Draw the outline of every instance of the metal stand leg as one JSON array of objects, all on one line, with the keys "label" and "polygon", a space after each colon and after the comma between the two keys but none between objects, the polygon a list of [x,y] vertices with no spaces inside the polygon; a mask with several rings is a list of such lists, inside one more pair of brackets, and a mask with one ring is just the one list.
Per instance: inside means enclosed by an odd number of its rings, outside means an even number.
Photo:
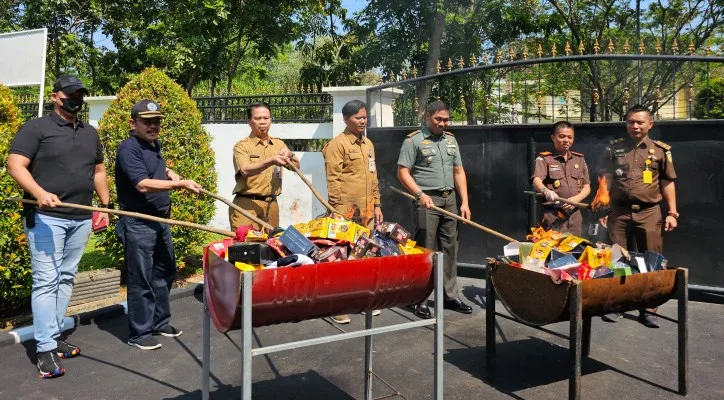
[{"label": "metal stand leg", "polygon": [[496,381],[496,341],[495,318],[495,291],[491,276],[492,269],[494,264],[490,263],[488,266],[486,273],[486,357],[486,362],[487,380],[491,383]]},{"label": "metal stand leg", "polygon": [[582,345],[582,356],[588,358],[590,353],[591,332],[591,328],[592,320],[590,317],[583,319]]},{"label": "metal stand leg", "polygon": [[569,399],[574,400],[580,399],[581,389],[581,361],[582,339],[582,306],[581,302],[582,294],[582,284],[578,283],[574,283],[570,288],[570,294],[569,298],[570,306],[570,329],[569,344],[570,360],[569,395]]},{"label": "metal stand leg", "polygon": [[[365,336],[365,400],[372,400],[372,336]],[[372,311],[367,311],[365,314],[365,329],[372,329],[372,317],[373,319]]]},{"label": "metal stand leg", "polygon": [[443,296],[444,292],[443,269],[443,253],[437,253],[435,259],[434,271],[435,275],[434,285],[435,301],[435,318],[436,322],[434,328],[435,339],[434,342],[434,399],[438,400],[443,399],[443,356],[444,346],[443,342],[444,338],[444,317]]},{"label": "metal stand leg", "polygon": [[251,320],[252,300],[252,272],[244,272],[242,278],[242,291],[241,310],[242,314],[241,329],[242,369],[241,400],[251,400],[252,369],[252,324]]},{"label": "metal stand leg", "polygon": [[688,393],[688,269],[679,268],[676,273],[676,278],[678,305],[678,388],[679,394],[686,396]]},{"label": "metal stand leg", "polygon": [[208,310],[206,294],[205,295],[205,288],[202,295],[203,297],[203,322],[202,341],[203,345],[202,356],[202,400],[209,400],[209,387],[210,365],[210,316]]}]

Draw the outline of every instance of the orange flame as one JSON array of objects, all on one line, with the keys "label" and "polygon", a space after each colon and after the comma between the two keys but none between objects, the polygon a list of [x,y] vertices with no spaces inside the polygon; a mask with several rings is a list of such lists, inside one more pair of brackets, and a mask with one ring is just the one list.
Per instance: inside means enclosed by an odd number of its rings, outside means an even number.
[{"label": "orange flame", "polygon": [[598,177],[599,186],[597,192],[591,205],[591,209],[595,211],[599,208],[606,207],[610,204],[610,199],[607,182],[605,176]]}]

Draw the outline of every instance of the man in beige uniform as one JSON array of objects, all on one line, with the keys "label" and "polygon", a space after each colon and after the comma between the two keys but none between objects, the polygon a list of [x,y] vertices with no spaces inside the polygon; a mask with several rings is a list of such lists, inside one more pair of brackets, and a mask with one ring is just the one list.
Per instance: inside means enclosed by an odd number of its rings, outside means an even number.
[{"label": "man in beige uniform", "polygon": [[[289,159],[299,167],[299,161],[280,139],[269,136],[269,129],[271,125],[271,118],[269,105],[265,103],[255,103],[247,108],[248,122],[251,128],[251,134],[235,144],[233,153],[236,183],[233,191],[235,195],[233,203],[275,227],[279,225],[279,209],[276,197],[281,194],[282,180],[282,167],[286,166]],[[242,225],[251,225],[256,229],[262,228],[239,212],[229,208],[230,229],[234,230]]]},{"label": "man in beige uniform", "polygon": [[[381,210],[374,147],[372,142],[364,136],[367,120],[366,104],[358,100],[353,100],[346,103],[342,108],[342,112],[346,128],[344,132],[338,135],[325,146],[322,151],[325,161],[327,181],[328,201],[339,213],[359,224],[365,226],[372,230],[375,224],[383,221],[383,215]],[[348,315],[332,316],[333,321],[342,324],[349,323],[350,319]],[[375,310],[372,315],[379,315],[379,311]]]},{"label": "man in beige uniform", "polygon": [[[554,202],[558,198],[563,198],[575,202],[580,202],[590,194],[590,181],[589,170],[582,154],[570,150],[574,142],[574,131],[572,125],[566,121],[561,121],[554,124],[551,138],[556,152],[541,152],[535,161],[535,168],[532,178],[532,182],[536,191],[543,193],[548,201]],[[544,206],[544,212],[541,224],[545,229],[553,229],[565,232],[570,232],[580,237],[582,231],[582,218],[580,210],[566,204],[555,204],[551,206]]]},{"label": "man in beige uniform", "polygon": [[342,112],[346,127],[345,131],[334,138],[322,150],[325,162],[329,203],[341,214],[359,224],[372,229],[375,222],[381,222],[383,217],[380,205],[380,198],[375,160],[375,151],[372,142],[364,136],[367,120],[366,104],[358,100],[352,100],[344,105]]}]

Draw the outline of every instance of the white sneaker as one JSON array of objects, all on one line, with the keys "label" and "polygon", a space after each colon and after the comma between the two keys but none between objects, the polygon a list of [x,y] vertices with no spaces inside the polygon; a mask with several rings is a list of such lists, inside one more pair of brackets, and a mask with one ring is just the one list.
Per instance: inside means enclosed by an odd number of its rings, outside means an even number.
[{"label": "white sneaker", "polygon": [[341,324],[347,324],[351,322],[351,320],[349,316],[345,314],[345,315],[334,316],[330,318],[336,323]]}]

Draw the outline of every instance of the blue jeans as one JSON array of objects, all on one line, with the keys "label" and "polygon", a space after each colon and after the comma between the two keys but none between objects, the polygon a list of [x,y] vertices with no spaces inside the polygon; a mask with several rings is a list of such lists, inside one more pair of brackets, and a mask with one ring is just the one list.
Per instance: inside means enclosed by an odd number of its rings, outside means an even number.
[{"label": "blue jeans", "polygon": [[34,336],[37,342],[37,352],[51,351],[57,348],[55,340],[61,333],[63,321],[71,295],[78,264],[83,254],[91,232],[91,220],[73,220],[47,216],[36,212],[34,228],[24,227],[32,258],[31,264],[33,281],[31,301],[33,314]]},{"label": "blue jeans", "polygon": [[170,226],[166,224],[147,221],[126,216],[122,216],[116,225],[117,236],[124,246],[125,263],[127,278],[127,296],[129,331],[129,342],[135,343],[141,341],[153,333],[161,330],[168,325],[171,315],[169,293],[177,270],[172,241]]}]

